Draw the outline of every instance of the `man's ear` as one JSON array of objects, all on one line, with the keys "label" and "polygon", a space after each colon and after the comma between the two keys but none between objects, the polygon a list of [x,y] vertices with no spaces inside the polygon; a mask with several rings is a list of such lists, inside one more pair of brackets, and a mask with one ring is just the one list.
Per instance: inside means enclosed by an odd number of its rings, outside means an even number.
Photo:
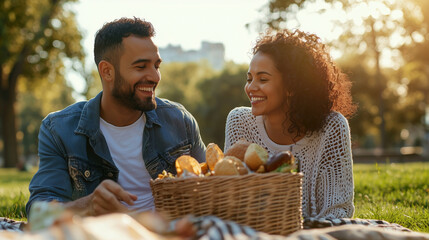
[{"label": "man's ear", "polygon": [[100,75],[103,81],[110,82],[111,82],[114,80],[115,72],[114,66],[110,63],[104,60],[103,60],[99,62],[98,67]]}]

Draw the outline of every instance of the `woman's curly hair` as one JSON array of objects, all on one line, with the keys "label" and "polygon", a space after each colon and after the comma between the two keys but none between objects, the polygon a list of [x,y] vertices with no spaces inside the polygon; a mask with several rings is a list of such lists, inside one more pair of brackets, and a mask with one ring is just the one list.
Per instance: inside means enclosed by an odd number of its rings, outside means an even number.
[{"label": "woman's curly hair", "polygon": [[253,55],[259,52],[269,55],[275,63],[277,69],[281,72],[285,89],[289,93],[285,97],[284,103],[287,107],[286,117],[290,120],[291,124],[287,129],[289,133],[296,133],[296,137],[303,134],[310,134],[321,129],[325,123],[327,116],[333,111],[339,112],[347,118],[351,117],[356,110],[356,105],[353,103],[351,93],[351,83],[347,76],[336,66],[328,52],[327,48],[316,35],[303,32],[299,30],[290,31],[286,30],[275,32],[269,30],[262,36],[257,41],[252,50]]}]

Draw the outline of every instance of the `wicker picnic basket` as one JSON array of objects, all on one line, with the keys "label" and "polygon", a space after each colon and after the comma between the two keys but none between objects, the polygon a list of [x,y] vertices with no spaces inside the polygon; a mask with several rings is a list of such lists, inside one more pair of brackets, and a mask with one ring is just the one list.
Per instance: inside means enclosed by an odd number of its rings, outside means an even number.
[{"label": "wicker picnic basket", "polygon": [[218,176],[187,178],[169,178],[154,180],[150,182],[156,210],[162,213],[170,220],[182,217],[189,214],[196,216],[202,216],[213,215],[225,220],[229,220],[252,227],[256,230],[272,234],[287,235],[302,228],[302,173],[268,173],[260,174],[255,173],[241,176]]}]

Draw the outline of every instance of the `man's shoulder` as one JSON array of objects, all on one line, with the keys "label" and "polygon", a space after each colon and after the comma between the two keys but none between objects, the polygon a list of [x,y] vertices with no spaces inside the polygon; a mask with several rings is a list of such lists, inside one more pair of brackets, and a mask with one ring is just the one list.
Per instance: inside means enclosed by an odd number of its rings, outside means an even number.
[{"label": "man's shoulder", "polygon": [[87,102],[88,101],[79,101],[81,102],[77,102],[66,107],[64,109],[49,113],[45,118],[43,121],[45,122],[49,121],[53,121],[59,119],[76,116],[80,116],[84,107]]},{"label": "man's shoulder", "polygon": [[177,102],[168,99],[162,98],[156,98],[157,107],[156,110],[155,108],[156,112],[165,111],[173,111],[184,112],[188,113],[187,109],[181,104]]}]

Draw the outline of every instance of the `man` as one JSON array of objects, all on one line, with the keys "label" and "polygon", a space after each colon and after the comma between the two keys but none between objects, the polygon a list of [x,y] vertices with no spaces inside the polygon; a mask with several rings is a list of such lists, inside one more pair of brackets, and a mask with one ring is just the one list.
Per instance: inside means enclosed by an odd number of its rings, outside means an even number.
[{"label": "man", "polygon": [[86,102],[78,102],[61,111],[49,114],[42,122],[39,134],[39,154],[40,160],[39,169],[31,181],[29,188],[31,195],[25,209],[29,215],[32,204],[37,201],[62,201],[67,208],[89,215],[99,215],[113,212],[133,210],[139,211],[154,210],[154,205],[149,182],[164,170],[175,173],[175,159],[184,154],[189,154],[201,162],[205,161],[205,146],[200,136],[198,125],[193,117],[182,105],[155,97],[155,89],[161,78],[159,67],[161,62],[157,46],[151,41],[155,33],[151,23],[137,18],[123,18],[106,24],[98,31],[95,39],[94,56],[102,82],[103,91],[94,98]]}]

